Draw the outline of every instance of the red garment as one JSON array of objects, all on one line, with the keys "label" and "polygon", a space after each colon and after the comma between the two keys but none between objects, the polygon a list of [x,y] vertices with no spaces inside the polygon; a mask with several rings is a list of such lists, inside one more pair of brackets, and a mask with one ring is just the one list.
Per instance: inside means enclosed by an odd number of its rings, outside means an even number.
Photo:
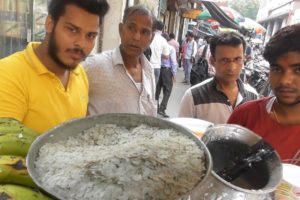
[{"label": "red garment", "polygon": [[[283,162],[289,162],[289,159],[292,159],[300,149],[300,125],[284,125],[280,124],[271,118],[266,108],[267,103],[270,98],[264,98],[258,100],[247,102],[243,104],[234,110],[227,123],[233,124],[237,124],[245,127],[253,131],[259,135],[267,142],[272,145],[279,154]],[[300,162],[297,163],[299,166]]]}]

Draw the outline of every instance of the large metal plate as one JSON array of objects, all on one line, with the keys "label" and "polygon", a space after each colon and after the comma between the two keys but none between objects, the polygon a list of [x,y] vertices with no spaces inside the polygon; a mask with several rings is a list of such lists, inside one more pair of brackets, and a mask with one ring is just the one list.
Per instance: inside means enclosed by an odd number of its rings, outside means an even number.
[{"label": "large metal plate", "polygon": [[195,189],[205,181],[210,173],[212,167],[212,163],[210,154],[204,143],[195,137],[192,132],[184,127],[169,121],[153,117],[143,115],[133,114],[105,114],[78,119],[64,123],[58,126],[37,138],[33,143],[30,148],[29,152],[27,156],[27,163],[28,171],[34,182],[43,190],[57,198],[62,199],[58,196],[45,185],[43,185],[36,171],[35,166],[35,161],[39,155],[39,151],[42,146],[47,143],[55,143],[59,141],[67,140],[68,136],[74,136],[80,133],[84,130],[88,129],[98,124],[115,124],[119,126],[123,126],[129,128],[135,127],[141,124],[145,124],[154,127],[158,127],[164,129],[173,129],[187,136],[191,139],[204,151],[206,163],[206,168],[207,170],[203,180],[198,183]]}]

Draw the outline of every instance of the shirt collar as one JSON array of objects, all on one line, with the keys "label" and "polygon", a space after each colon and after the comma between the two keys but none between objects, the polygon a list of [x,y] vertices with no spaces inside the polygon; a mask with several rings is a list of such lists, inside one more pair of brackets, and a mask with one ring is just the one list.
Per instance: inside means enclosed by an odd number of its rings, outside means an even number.
[{"label": "shirt collar", "polygon": [[112,53],[112,62],[113,66],[117,66],[120,65],[124,66],[124,62],[121,54],[120,47],[118,47],[114,49]]},{"label": "shirt collar", "polygon": [[[245,90],[243,83],[239,78],[237,81],[236,80],[239,90],[239,91],[242,95],[243,96],[247,95],[244,93],[246,93]],[[215,89],[220,90],[216,79],[214,76],[213,81],[213,85]]]},{"label": "shirt collar", "polygon": [[[30,42],[27,46],[25,50],[25,55],[27,60],[30,64],[31,67],[36,71],[38,75],[49,74],[53,74],[53,72],[49,71],[40,60],[37,56],[34,50],[40,45],[41,45],[41,42]],[[79,75],[80,73],[80,65],[79,65],[73,70],[71,70],[71,73],[75,75]]]},{"label": "shirt collar", "polygon": [[[114,67],[121,66],[125,68],[124,62],[121,54],[120,47],[120,46],[113,50],[112,57],[112,63]],[[140,57],[141,65],[142,65],[143,75],[148,76],[146,77],[151,77],[152,72],[152,68],[150,63],[147,59],[143,53]]]}]

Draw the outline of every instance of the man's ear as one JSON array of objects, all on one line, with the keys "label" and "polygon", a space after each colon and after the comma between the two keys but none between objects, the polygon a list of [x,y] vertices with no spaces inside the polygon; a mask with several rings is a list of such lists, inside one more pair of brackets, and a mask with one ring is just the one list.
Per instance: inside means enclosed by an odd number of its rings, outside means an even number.
[{"label": "man's ear", "polygon": [[52,16],[48,15],[46,19],[45,25],[45,29],[47,34],[50,33],[52,33],[54,26],[54,22],[52,18]]},{"label": "man's ear", "polygon": [[215,66],[215,60],[212,55],[211,55],[209,59],[209,63],[214,66]]},{"label": "man's ear", "polygon": [[151,41],[150,39],[150,44],[151,44],[154,38],[155,34],[154,30],[152,33]]},{"label": "man's ear", "polygon": [[119,23],[119,28],[118,26],[119,30],[119,35],[121,36],[123,25],[123,23]]}]

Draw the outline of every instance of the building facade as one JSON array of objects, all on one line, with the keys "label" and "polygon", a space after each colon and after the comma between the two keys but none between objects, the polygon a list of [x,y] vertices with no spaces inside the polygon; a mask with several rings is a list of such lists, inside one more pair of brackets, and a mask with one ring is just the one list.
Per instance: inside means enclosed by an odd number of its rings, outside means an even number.
[{"label": "building facade", "polygon": [[44,31],[44,22],[46,18],[47,14],[47,1],[43,0],[0,0],[0,58],[4,57],[12,53],[25,48],[28,42],[33,40],[38,41],[42,40],[45,34]]},{"label": "building facade", "polygon": [[[194,19],[188,18],[184,18],[183,15],[187,10],[195,8],[199,2],[192,0],[107,0],[111,8],[105,17],[104,22],[101,26],[100,33],[95,46],[93,53],[102,51],[112,49],[120,44],[118,25],[122,20],[124,8],[138,4],[146,5],[158,19],[164,22],[165,26],[165,32],[175,34],[177,40],[180,41],[184,36],[187,30],[189,22]],[[0,59],[17,51],[24,49],[29,41],[39,41],[43,40],[45,33],[44,25],[47,14],[47,7],[49,0],[0,0]]]},{"label": "building facade", "polygon": [[275,34],[278,30],[288,25],[299,23],[300,23],[300,0],[262,0],[260,6],[257,16],[257,21],[261,24],[267,29],[264,40],[264,44],[269,40],[271,36]]}]

